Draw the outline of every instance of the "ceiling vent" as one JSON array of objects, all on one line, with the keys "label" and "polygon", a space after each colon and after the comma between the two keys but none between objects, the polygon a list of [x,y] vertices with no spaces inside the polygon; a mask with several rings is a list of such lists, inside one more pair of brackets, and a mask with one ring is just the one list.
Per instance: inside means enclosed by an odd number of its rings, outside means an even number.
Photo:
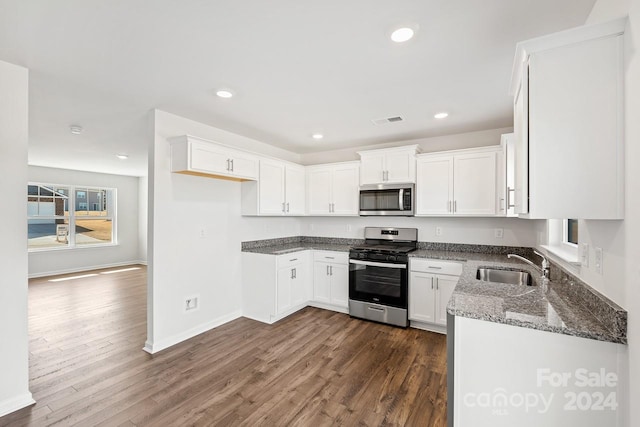
[{"label": "ceiling vent", "polygon": [[395,117],[390,117],[378,119],[373,119],[372,122],[376,125],[380,125],[389,123],[393,123],[400,122],[404,121],[404,118],[400,116],[393,116]]}]

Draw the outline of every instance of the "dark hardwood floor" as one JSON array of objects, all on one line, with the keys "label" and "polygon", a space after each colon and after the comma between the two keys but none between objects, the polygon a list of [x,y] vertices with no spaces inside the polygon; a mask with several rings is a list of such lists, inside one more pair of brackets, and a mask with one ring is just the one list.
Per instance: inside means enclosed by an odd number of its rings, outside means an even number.
[{"label": "dark hardwood floor", "polygon": [[108,270],[98,270],[96,276],[60,282],[49,282],[48,278],[32,279],[29,286],[30,386],[37,404],[1,418],[0,425],[22,426],[75,425],[87,426],[178,425],[314,426],[331,425],[352,425],[444,426],[446,422],[446,348],[444,336],[414,329],[405,330],[350,318],[346,315],[313,308],[307,308],[273,325],[266,325],[243,317],[152,356],[141,350],[146,337],[146,271],[141,265],[139,270],[100,275]]}]

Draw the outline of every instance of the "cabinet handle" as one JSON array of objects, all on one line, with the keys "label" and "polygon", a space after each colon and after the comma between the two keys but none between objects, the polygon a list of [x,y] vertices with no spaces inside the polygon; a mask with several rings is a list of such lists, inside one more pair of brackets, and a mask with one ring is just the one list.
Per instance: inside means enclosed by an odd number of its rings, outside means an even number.
[{"label": "cabinet handle", "polygon": [[332,266],[328,266],[330,267],[330,276],[334,275],[333,274],[333,267]]},{"label": "cabinet handle", "polygon": [[433,266],[429,266],[426,268],[431,269],[441,270],[442,268],[443,267]]},{"label": "cabinet handle", "polygon": [[332,203],[329,203],[329,213],[333,212],[332,211]]},{"label": "cabinet handle", "polygon": [[282,211],[284,214],[285,210],[285,204],[283,201],[282,206]]},{"label": "cabinet handle", "polygon": [[326,259],[335,259],[335,257],[325,256]]},{"label": "cabinet handle", "polygon": [[434,280],[436,280],[432,278],[431,283],[431,288],[433,291],[434,287]]},{"label": "cabinet handle", "polygon": [[329,265],[327,265],[326,268],[326,274],[327,276],[330,275],[329,270]]},{"label": "cabinet handle", "polygon": [[457,210],[457,202],[455,199],[453,202],[453,212],[455,213]]},{"label": "cabinet handle", "polygon": [[507,209],[514,207],[515,207],[515,204],[511,204],[511,192],[513,192],[515,196],[515,188],[513,188],[507,187]]},{"label": "cabinet handle", "polygon": [[234,159],[231,159],[230,164],[231,162],[231,172],[235,171],[234,170]]},{"label": "cabinet handle", "polygon": [[292,268],[291,273],[291,278],[294,279],[297,277],[296,268]]},{"label": "cabinet handle", "polygon": [[290,205],[288,201],[286,204],[286,212],[288,213],[290,209]]},{"label": "cabinet handle", "polygon": [[230,159],[227,159],[227,166],[226,170],[229,171],[230,171]]},{"label": "cabinet handle", "polygon": [[335,203],[332,203],[332,212],[335,213]]},{"label": "cabinet handle", "polygon": [[439,290],[439,282],[438,278],[434,279],[436,280],[436,290]]}]

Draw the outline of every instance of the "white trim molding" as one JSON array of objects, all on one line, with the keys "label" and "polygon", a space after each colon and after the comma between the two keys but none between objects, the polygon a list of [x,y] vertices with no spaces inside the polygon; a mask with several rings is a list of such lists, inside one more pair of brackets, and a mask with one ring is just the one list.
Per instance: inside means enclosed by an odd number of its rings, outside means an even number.
[{"label": "white trim molding", "polygon": [[12,398],[10,398],[0,402],[0,417],[16,411],[36,403],[32,396],[33,395],[29,392]]}]

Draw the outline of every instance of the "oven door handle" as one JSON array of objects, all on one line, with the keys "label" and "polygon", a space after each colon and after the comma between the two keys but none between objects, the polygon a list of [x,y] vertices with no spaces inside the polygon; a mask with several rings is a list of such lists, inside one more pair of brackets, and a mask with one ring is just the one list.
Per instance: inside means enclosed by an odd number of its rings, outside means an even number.
[{"label": "oven door handle", "polygon": [[379,267],[386,268],[405,269],[407,268],[406,264],[381,263],[381,262],[362,261],[360,260],[349,260],[350,265],[351,264],[355,264],[369,266]]}]

